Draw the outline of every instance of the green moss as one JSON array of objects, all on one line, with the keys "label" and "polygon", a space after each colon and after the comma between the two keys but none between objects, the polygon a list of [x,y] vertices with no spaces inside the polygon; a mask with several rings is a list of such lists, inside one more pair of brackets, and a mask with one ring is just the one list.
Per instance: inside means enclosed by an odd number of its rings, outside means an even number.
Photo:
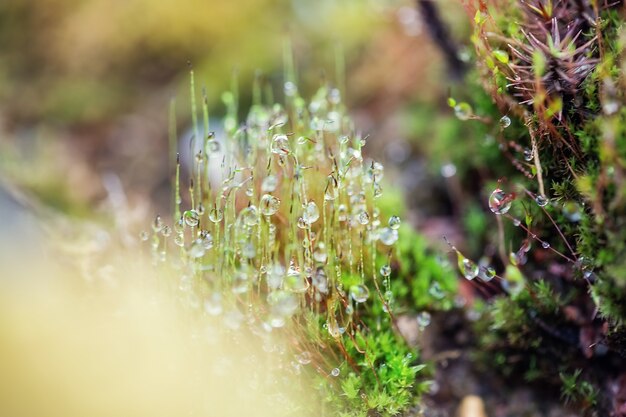
[{"label": "green moss", "polygon": [[[530,148],[532,134],[536,142],[546,196],[552,200],[541,209],[526,194],[526,189],[536,194],[540,187],[535,160],[526,163],[513,152],[517,164],[524,165],[533,176],[524,176],[503,168],[497,163],[491,165],[495,178],[507,176],[509,187],[519,193],[508,215],[518,219],[526,219],[529,234],[518,228],[504,227],[505,244],[515,248],[524,237],[537,246],[536,238],[548,241],[556,252],[528,251],[528,262],[518,267],[504,266],[504,277],[516,276],[524,285],[516,291],[497,297],[484,308],[484,319],[476,325],[482,348],[495,353],[500,369],[510,375],[525,368],[525,378],[531,380],[542,379],[562,388],[564,402],[575,402],[584,408],[596,408],[605,402],[599,400],[601,371],[594,368],[590,360],[582,359],[579,344],[580,325],[565,312],[584,310],[590,303],[599,309],[600,315],[594,319],[606,322],[613,352],[624,352],[623,325],[626,315],[623,301],[626,297],[626,190],[623,176],[626,171],[626,108],[624,104],[623,46],[624,17],[618,7],[602,9],[598,30],[586,28],[577,41],[579,46],[588,41],[591,46],[580,52],[579,59],[588,60],[592,71],[582,79],[561,79],[560,87],[576,80],[571,97],[555,88],[553,74],[562,59],[573,51],[550,45],[550,50],[543,50],[541,28],[550,20],[535,17],[544,13],[551,16],[554,10],[521,10],[539,5],[513,1],[489,5],[492,22],[485,18],[475,22],[477,59],[484,85],[500,109],[507,109],[517,118],[520,131],[506,130],[502,135],[517,146]],[[474,246],[483,244],[483,238],[497,245],[499,236],[480,233],[480,216],[473,207],[465,215],[465,224]],[[514,94],[514,88],[503,88],[501,74],[506,74],[510,81],[525,76],[534,95],[532,106],[520,103],[524,94]],[[504,50],[507,41],[536,61],[529,70],[520,68],[519,56],[494,57],[492,51]],[[565,3],[540,3],[544,6],[551,4],[562,16],[577,16],[578,10]],[[498,117],[498,111],[484,107],[482,117]],[[472,171],[475,161],[468,158],[467,173]],[[526,34],[535,32],[538,40],[530,41]],[[545,76],[537,88],[536,75]],[[500,36],[485,36],[487,30]],[[602,39],[593,38],[599,32]],[[474,102],[472,97],[463,100]]]}]

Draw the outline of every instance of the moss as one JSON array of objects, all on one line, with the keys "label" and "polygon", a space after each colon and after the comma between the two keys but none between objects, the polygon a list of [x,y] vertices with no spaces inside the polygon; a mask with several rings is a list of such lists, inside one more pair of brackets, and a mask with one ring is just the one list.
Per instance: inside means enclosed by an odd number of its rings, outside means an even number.
[{"label": "moss", "polygon": [[[318,393],[322,412],[348,416],[395,416],[417,403],[428,385],[428,373],[418,354],[396,333],[395,315],[420,310],[448,309],[456,289],[456,279],[447,266],[439,261],[424,239],[399,220],[404,212],[402,195],[384,182],[384,167],[378,162],[365,159],[361,151],[365,141],[358,135],[341,101],[341,91],[324,84],[308,103],[301,97],[295,85],[295,74],[288,70],[285,103],[276,103],[258,96],[252,110],[240,120],[236,87],[221,96],[227,109],[224,121],[224,137],[215,138],[207,119],[195,129],[194,137],[202,140],[189,173],[192,179],[188,187],[180,183],[180,162],[177,167],[173,190],[174,217],[170,221],[155,218],[152,234],[144,233],[143,238],[150,242],[156,266],[174,261],[185,271],[179,287],[183,298],[200,297],[209,303],[208,313],[220,316],[230,326],[235,318],[236,330],[256,334],[260,343],[274,350],[287,353],[278,366],[303,376],[305,391]],[[221,160],[219,183],[211,182],[208,167]],[[192,71],[191,92],[195,98],[195,82]],[[275,334],[287,340],[281,344]],[[173,126],[172,141],[177,140]]]},{"label": "moss", "polygon": [[[562,388],[563,402],[577,402],[581,407],[607,413],[607,393],[599,383],[605,370],[595,368],[596,353],[580,339],[584,329],[594,328],[597,336],[591,343],[610,344],[609,356],[622,370],[626,365],[619,355],[624,352],[622,333],[626,310],[622,301],[626,298],[626,228],[623,174],[626,170],[626,112],[622,73],[624,16],[618,5],[600,9],[597,30],[583,21],[578,5],[588,2],[487,2],[488,9],[480,9],[473,38],[477,53],[477,63],[484,86],[499,110],[486,108],[481,117],[495,118],[504,111],[516,116],[520,130],[504,130],[504,154],[518,147],[537,151],[537,158],[509,160],[526,168],[532,175],[513,174],[497,165],[493,166],[496,178],[506,174],[510,188],[517,192],[508,219],[524,219],[527,230],[504,227],[505,244],[513,246],[521,240],[537,246],[546,239],[551,246],[524,252],[523,261],[517,267],[503,266],[503,277],[519,276],[526,284],[493,299],[484,310],[485,320],[476,325],[482,347],[489,352],[495,351],[502,371],[510,375],[524,372],[528,379],[542,379]],[[551,25],[562,20],[578,26],[581,33],[568,50],[559,51],[548,34],[560,29]],[[574,75],[557,69],[572,59],[586,63],[586,70]],[[540,192],[551,200],[541,208],[532,199]],[[466,225],[480,224],[472,210],[468,211]],[[486,236],[496,245],[500,238],[494,234]],[[483,237],[480,233],[469,234],[478,243]],[[508,78],[508,86],[502,85],[502,74]],[[475,232],[479,227],[468,227]]]}]

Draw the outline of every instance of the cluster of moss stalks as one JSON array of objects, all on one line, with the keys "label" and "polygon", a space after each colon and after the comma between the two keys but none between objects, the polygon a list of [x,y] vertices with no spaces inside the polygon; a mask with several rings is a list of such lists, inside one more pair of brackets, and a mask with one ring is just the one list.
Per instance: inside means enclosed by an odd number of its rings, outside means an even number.
[{"label": "cluster of moss stalks", "polygon": [[494,223],[493,230],[478,230],[469,238],[472,255],[494,268],[494,280],[475,280],[475,264],[469,260],[459,266],[486,303],[477,303],[482,315],[475,328],[486,356],[478,356],[493,366],[494,353],[498,368],[513,380],[546,381],[561,389],[563,402],[573,402],[593,415],[623,415],[626,368],[626,139],[626,77],[626,12],[623,1],[585,0],[530,0],[486,1],[465,1],[473,26],[472,41],[475,47],[477,68],[468,74],[468,84],[480,83],[495,105],[484,101],[484,93],[466,88],[467,102],[449,101],[457,116],[468,123],[493,126],[496,133],[490,137],[503,157],[497,162],[482,144],[473,144],[473,166],[463,166],[462,172],[487,174],[491,177],[479,191],[485,212],[491,215],[483,224]]},{"label": "cluster of moss stalks", "polygon": [[[408,346],[396,330],[396,317],[410,313],[423,329],[430,321],[430,310],[450,308],[456,279],[446,264],[429,253],[423,241],[401,222],[402,202],[397,192],[385,187],[383,165],[364,156],[361,150],[367,141],[357,131],[342,105],[340,89],[324,85],[306,102],[300,95],[291,70],[284,85],[284,104],[274,102],[272,89],[258,80],[254,88],[252,106],[244,119],[240,120],[236,88],[222,96],[227,112],[216,134],[210,128],[206,96],[197,113],[193,73],[191,79],[192,136],[180,140],[194,152],[185,174],[176,155],[172,219],[155,218],[151,232],[142,232],[141,239],[150,245],[155,268],[174,266],[178,280],[173,286],[185,306],[222,324],[235,337],[237,333],[251,334],[265,351],[276,353],[276,366],[293,379],[301,376],[302,394],[308,397],[314,392],[320,409],[302,411],[300,403],[286,399],[276,405],[297,415],[388,416],[400,414],[416,403],[429,384],[417,351]],[[175,120],[172,116],[172,150],[178,147]]]}]

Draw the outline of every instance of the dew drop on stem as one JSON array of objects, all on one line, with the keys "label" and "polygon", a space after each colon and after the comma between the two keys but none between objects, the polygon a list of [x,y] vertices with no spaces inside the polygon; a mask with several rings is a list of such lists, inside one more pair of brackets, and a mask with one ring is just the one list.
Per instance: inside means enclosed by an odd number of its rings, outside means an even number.
[{"label": "dew drop on stem", "polygon": [[461,273],[465,278],[469,280],[473,280],[479,274],[479,269],[478,265],[469,259],[465,257],[457,250],[458,266]]},{"label": "dew drop on stem", "polygon": [[528,162],[532,161],[533,159],[533,153],[531,149],[527,148],[526,147],[523,151],[524,160]]},{"label": "dew drop on stem", "polygon": [[288,137],[283,134],[278,134],[273,137],[271,145],[271,152],[278,155],[283,156],[289,155],[291,151]]},{"label": "dew drop on stem", "polygon": [[378,236],[381,243],[388,246],[395,244],[398,239],[398,231],[387,227],[382,229],[381,229]]},{"label": "dew drop on stem", "polygon": [[422,329],[428,326],[431,322],[431,314],[425,311],[418,314],[416,319],[419,326]]},{"label": "dew drop on stem", "polygon": [[369,297],[369,290],[365,285],[361,284],[357,284],[350,287],[350,295],[353,300],[358,303],[364,303]]},{"label": "dew drop on stem", "polygon": [[494,268],[490,266],[480,266],[479,271],[478,277],[483,281],[485,282],[489,282],[490,281],[495,277],[496,273]]},{"label": "dew drop on stem", "polygon": [[196,210],[188,210],[184,212],[183,217],[186,225],[192,227],[194,227],[198,225],[199,221],[199,215]]},{"label": "dew drop on stem", "polygon": [[488,203],[490,210],[494,213],[498,215],[506,214],[510,209],[512,204],[513,196],[504,192],[504,191],[498,188],[491,193],[489,198]]},{"label": "dew drop on stem", "polygon": [[280,205],[280,199],[274,196],[269,194],[265,194],[261,199],[260,204],[261,213],[266,216],[271,216],[278,212]]},{"label": "dew drop on stem", "polygon": [[223,213],[222,209],[218,208],[213,208],[209,213],[209,219],[211,222],[216,223],[220,222],[223,218]]},{"label": "dew drop on stem", "polygon": [[535,197],[535,201],[537,205],[541,207],[544,207],[548,204],[549,200],[544,197],[540,195],[538,195]]},{"label": "dew drop on stem", "polygon": [[277,187],[278,183],[278,179],[276,176],[272,175],[268,175],[263,181],[261,187],[262,191],[265,192],[274,192]]}]

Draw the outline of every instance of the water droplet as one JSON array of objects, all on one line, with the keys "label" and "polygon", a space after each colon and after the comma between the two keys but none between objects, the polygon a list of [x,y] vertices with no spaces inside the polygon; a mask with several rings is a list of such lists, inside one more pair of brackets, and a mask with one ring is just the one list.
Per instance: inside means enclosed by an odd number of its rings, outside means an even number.
[{"label": "water droplet", "polygon": [[521,225],[521,221],[519,219],[515,218],[514,217],[513,222],[514,226],[518,227],[519,226]]},{"label": "water droplet", "polygon": [[283,134],[275,134],[272,140],[271,147],[271,152],[275,154],[283,156],[288,155],[291,151],[288,137]]},{"label": "water droplet", "polygon": [[319,293],[325,294],[328,293],[328,283],[327,276],[323,268],[318,268],[315,274],[313,275],[312,280],[313,285]]},{"label": "water droplet", "polygon": [[296,95],[298,90],[296,84],[290,81],[288,81],[284,83],[284,92],[286,96],[291,97],[295,96]]},{"label": "water droplet", "polygon": [[204,243],[202,239],[196,239],[192,244],[190,248],[188,254],[193,258],[198,258],[202,257],[205,253],[205,248]]},{"label": "water droplet", "polygon": [[248,274],[243,271],[238,271],[232,279],[231,291],[236,294],[242,294],[248,291]]},{"label": "water droplet", "polygon": [[175,237],[174,242],[177,246],[183,247],[184,245],[184,238],[182,234],[179,234]]},{"label": "water droplet", "polygon": [[469,104],[465,102],[461,102],[454,107],[454,112],[456,117],[460,120],[464,121],[468,120],[473,116],[473,112],[472,108]]},{"label": "water droplet", "polygon": [[301,229],[305,229],[308,225],[305,220],[301,217],[299,217],[297,221],[297,227]]},{"label": "water droplet", "polygon": [[153,230],[155,233],[159,233],[163,227],[163,223],[160,216],[158,215],[157,215],[154,220],[152,226]]},{"label": "water droplet", "polygon": [[333,104],[338,105],[341,101],[341,94],[339,90],[340,89],[334,88],[329,91],[328,96],[328,101]]},{"label": "water droplet", "polygon": [[340,113],[335,111],[329,111],[326,117],[327,120],[324,124],[324,130],[332,132],[336,132],[340,129],[341,125],[342,118]]},{"label": "water droplet", "polygon": [[206,250],[210,250],[213,246],[213,238],[211,234],[207,231],[202,231],[200,235],[200,237]]},{"label": "water droplet", "polygon": [[221,297],[219,293],[213,293],[204,303],[204,308],[206,313],[212,316],[216,316],[222,313],[222,308]]},{"label": "water droplet", "polygon": [[496,273],[495,269],[493,267],[489,266],[480,266],[478,275],[481,280],[485,282],[489,282],[490,281],[495,277]]},{"label": "water droplet", "polygon": [[147,241],[149,239],[149,235],[146,231],[142,231],[139,236],[140,240],[145,241]]},{"label": "water droplet", "polygon": [[183,217],[185,222],[188,226],[193,227],[197,226],[199,222],[199,217],[198,213],[194,210],[188,210],[184,212]]},{"label": "water droplet", "polygon": [[338,196],[338,183],[336,179],[332,176],[328,176],[325,190],[324,199],[327,201],[331,201],[335,200]]},{"label": "water droplet", "polygon": [[563,215],[571,222],[578,222],[582,219],[581,208],[577,202],[573,201],[568,201],[563,204],[562,211]]},{"label": "water droplet", "polygon": [[373,196],[374,198],[378,198],[382,196],[383,192],[382,186],[377,182],[376,181],[373,185]]},{"label": "water droplet", "polygon": [[334,377],[338,377],[340,373],[340,372],[339,368],[334,368],[333,370],[332,368],[331,375]]},{"label": "water droplet", "polygon": [[490,210],[494,213],[499,215],[506,214],[509,210],[511,208],[513,197],[511,194],[507,194],[503,191],[497,187],[491,194],[489,198],[488,203]]},{"label": "water droplet", "polygon": [[516,253],[512,251],[509,255],[509,260],[513,266],[520,266],[524,265],[527,261],[527,257],[526,252],[525,252],[521,250]]},{"label": "water droplet", "polygon": [[174,224],[174,230],[178,233],[182,233],[184,232],[185,224],[183,219],[181,216],[181,218],[177,220]]},{"label": "water droplet", "polygon": [[345,329],[339,326],[335,320],[330,320],[332,321],[328,323],[327,322],[326,327],[331,337],[336,338],[340,338],[345,331]]},{"label": "water droplet", "polygon": [[535,201],[537,205],[541,207],[545,207],[548,203],[548,199],[540,195],[538,195],[535,197]]},{"label": "water droplet", "polygon": [[380,274],[385,277],[386,277],[390,276],[391,272],[391,268],[389,265],[385,264],[380,269]]},{"label": "water droplet", "polygon": [[340,204],[337,209],[337,217],[340,222],[345,222],[347,219],[347,208],[345,204]]},{"label": "water droplet", "polygon": [[313,257],[316,262],[322,263],[326,263],[327,259],[327,254],[325,244],[321,241],[317,246],[317,247],[313,254]]},{"label": "water droplet", "polygon": [[444,178],[449,178],[453,177],[456,173],[457,171],[457,167],[452,163],[447,163],[443,165],[442,165],[440,170],[441,174]]},{"label": "water droplet", "polygon": [[385,245],[389,246],[394,244],[398,239],[398,231],[387,227],[381,229],[378,236],[379,240]]},{"label": "water droplet", "polygon": [[616,100],[612,99],[605,99],[602,104],[602,107],[604,114],[609,116],[614,114],[618,111],[620,107],[620,103]]},{"label": "water droplet", "polygon": [[243,209],[240,215],[244,224],[247,226],[252,227],[258,224],[259,220],[258,212],[256,206],[252,205],[244,209]]},{"label": "water droplet", "polygon": [[212,154],[214,154],[220,152],[220,145],[218,141],[216,140],[208,140],[206,144],[207,153]]},{"label": "water droplet", "polygon": [[350,295],[355,302],[360,303],[364,303],[369,297],[369,289],[363,284],[360,284],[356,285],[352,285],[350,288]]},{"label": "water droplet", "polygon": [[362,225],[367,225],[369,222],[369,215],[366,211],[362,211],[358,214],[357,218],[358,222]]},{"label": "water droplet", "polygon": [[466,258],[457,250],[458,266],[459,270],[466,279],[471,280],[477,276],[479,272],[479,268],[477,264],[470,260]]},{"label": "water droplet", "polygon": [[372,163],[368,170],[368,177],[371,182],[375,182],[375,183],[381,180],[384,176],[384,166],[379,162],[372,162]]},{"label": "water droplet", "polygon": [[309,287],[309,282],[305,278],[298,267],[296,266],[294,261],[291,261],[288,269],[287,274],[284,280],[284,286],[285,290],[296,293],[301,293],[306,292]]},{"label": "water droplet", "polygon": [[266,276],[267,285],[268,285],[270,289],[275,289],[279,288],[282,284],[284,279],[285,271],[284,267],[280,264],[275,264],[270,267]]},{"label": "water droplet", "polygon": [[310,352],[306,351],[304,351],[299,355],[297,357],[297,361],[302,365],[306,365],[310,364],[312,360],[312,356]]},{"label": "water droplet", "polygon": [[226,327],[232,330],[236,330],[239,329],[245,317],[239,310],[231,310],[224,314],[224,318],[223,322]]},{"label": "water droplet", "polygon": [[401,223],[401,219],[397,216],[394,215],[389,218],[388,224],[390,228],[394,230],[398,230],[400,227]]},{"label": "water droplet", "polygon": [[546,241],[543,241],[541,244],[544,249],[546,249],[550,248],[550,243]]},{"label": "water droplet", "polygon": [[532,161],[534,156],[532,150],[528,148],[525,148],[523,151],[524,160],[528,162]]},{"label": "water droplet", "polygon": [[213,208],[209,213],[209,219],[211,222],[216,223],[220,222],[223,218],[223,212],[221,208]]},{"label": "water droplet", "polygon": [[319,210],[315,202],[314,201],[310,201],[306,206],[303,213],[302,218],[309,225],[314,223],[319,219],[320,215]]},{"label": "water droplet", "polygon": [[445,297],[445,293],[438,282],[433,282],[431,286],[429,288],[429,293],[433,298],[441,300]]},{"label": "water droplet", "polygon": [[242,256],[248,259],[252,259],[254,258],[256,254],[256,250],[254,245],[252,242],[248,242],[243,246],[242,251]]},{"label": "water droplet", "polygon": [[269,194],[265,194],[261,199],[260,203],[261,213],[266,216],[271,216],[278,212],[280,205],[280,199],[274,196]]},{"label": "water droplet", "polygon": [[424,311],[424,312],[419,313],[416,318],[418,324],[420,328],[424,328],[428,326],[431,322],[431,314],[428,312]]},{"label": "water droplet", "polygon": [[164,237],[168,237],[172,234],[172,230],[170,226],[164,226],[161,231],[161,233]]},{"label": "water droplet", "polygon": [[278,182],[278,178],[273,175],[269,175],[263,180],[261,188],[263,192],[273,192],[277,188]]},{"label": "water droplet", "polygon": [[500,118],[502,119],[499,120],[499,124],[502,129],[508,128],[511,124],[511,119],[507,116],[506,115]]}]

